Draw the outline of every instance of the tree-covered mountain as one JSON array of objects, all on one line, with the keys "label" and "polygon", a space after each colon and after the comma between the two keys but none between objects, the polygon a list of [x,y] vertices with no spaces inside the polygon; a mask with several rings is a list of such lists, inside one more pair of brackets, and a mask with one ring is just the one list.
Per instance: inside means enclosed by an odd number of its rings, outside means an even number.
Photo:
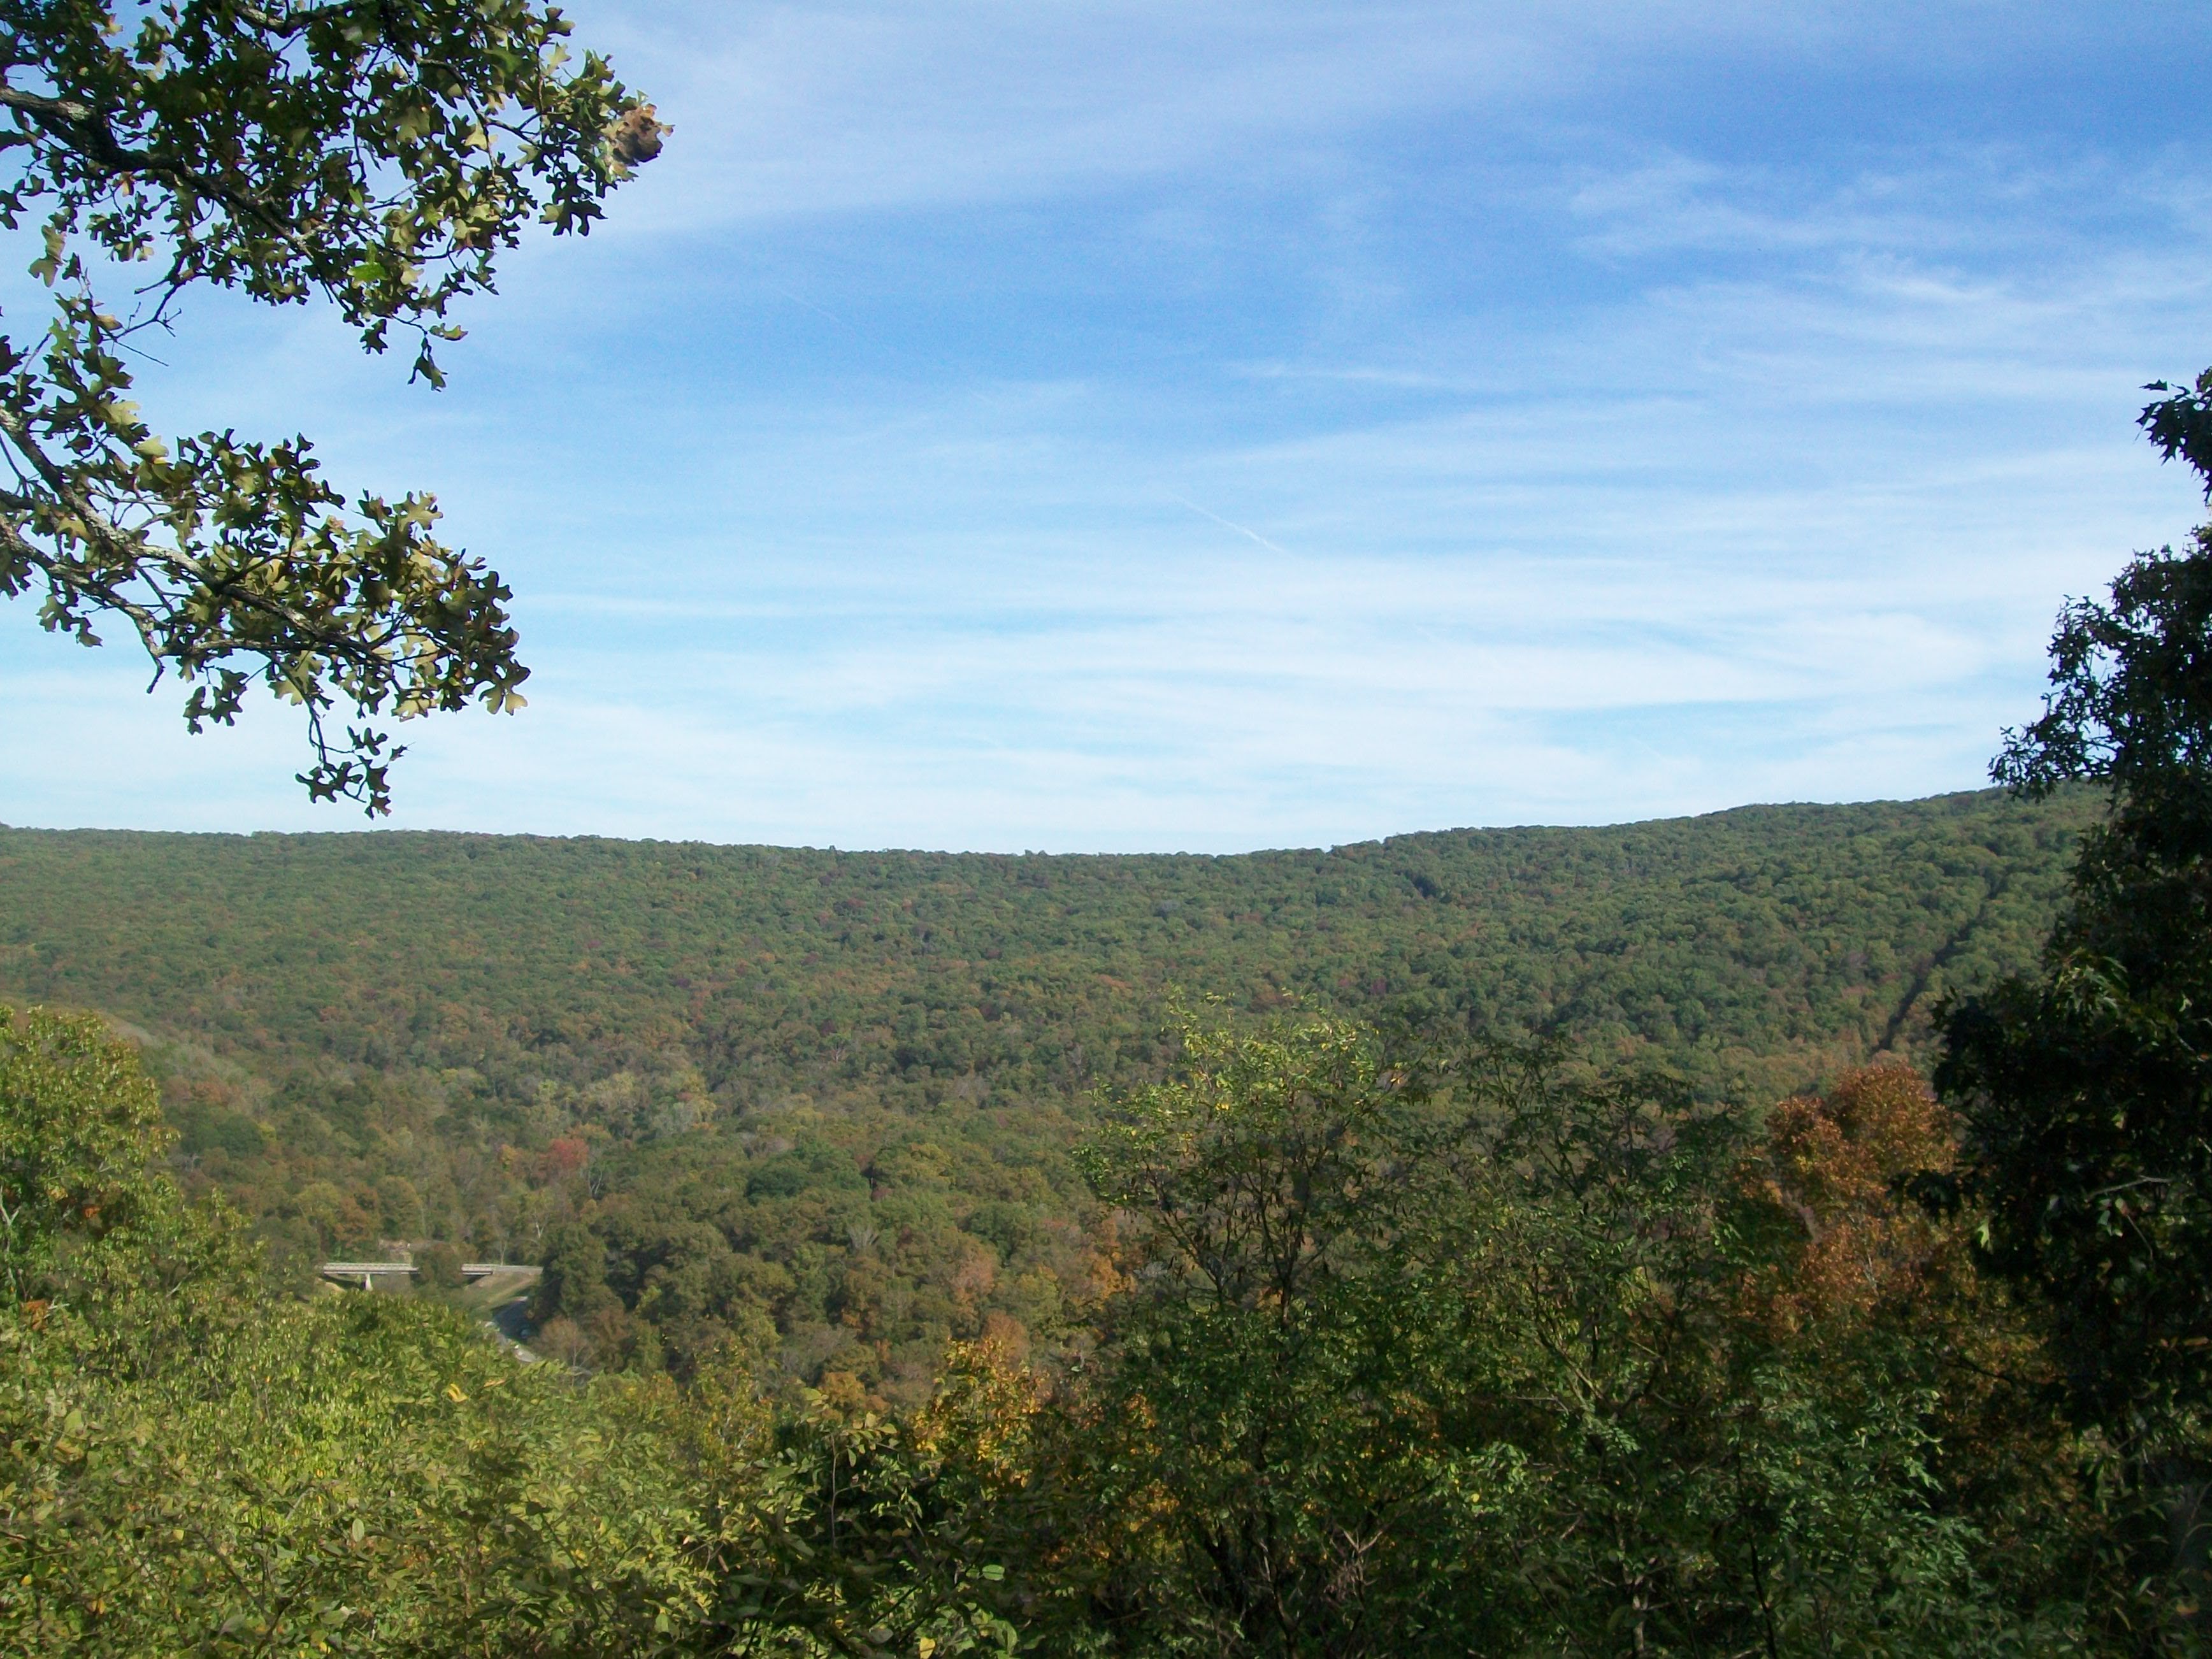
[{"label": "tree-covered mountain", "polygon": [[1758,1107],[1885,1051],[1920,1054],[1935,1000],[2032,962],[2093,803],[1972,793],[1911,803],[1771,807],[1613,828],[1453,831],[1339,848],[1224,857],[943,855],[424,834],[222,836],[0,830],[0,1000],[94,1008],[145,1043],[192,1188],[220,1188],[253,1217],[292,1272],[320,1255],[428,1238],[552,1265],[539,1310],[580,1353],[685,1364],[733,1332],[772,1325],[793,1370],[845,1366],[872,1388],[922,1388],[948,1334],[974,1334],[994,1317],[1043,1328],[1097,1265],[1069,1148],[1101,1090],[1156,1080],[1173,1057],[1170,1002],[1221,998],[1233,1016],[1300,1006],[1477,1033],[1558,1032],[1607,1063],[1665,1066],[1707,1097]]},{"label": "tree-covered mountain", "polygon": [[605,1078],[649,1056],[689,1063],[714,1100],[741,1109],[803,1088],[921,1105],[965,1091],[1065,1097],[1154,1060],[1169,989],[1260,1006],[1296,996],[1370,1014],[1388,1007],[1510,1027],[1559,1027],[1607,1045],[1647,1047],[1704,1080],[1801,1079],[1920,1038],[1936,995],[2029,959],[2049,920],[2087,799],[2027,805],[1987,792],[1902,804],[1766,807],[1613,828],[1453,831],[1334,848],[1219,857],[864,853],[414,833],[230,836],[0,830],[0,995],[94,1007],[274,1076],[305,1064],[462,1075],[453,1086],[507,1101]]}]

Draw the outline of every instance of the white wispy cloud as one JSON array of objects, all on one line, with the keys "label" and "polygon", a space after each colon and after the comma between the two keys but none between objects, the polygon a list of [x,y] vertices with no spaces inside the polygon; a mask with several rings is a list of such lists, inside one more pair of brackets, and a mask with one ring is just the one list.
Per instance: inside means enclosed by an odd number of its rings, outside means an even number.
[{"label": "white wispy cloud", "polygon": [[[536,676],[523,716],[443,718],[407,728],[400,823],[883,846],[1215,848],[1317,843],[1465,823],[1612,820],[1771,799],[1911,794],[1975,785],[2001,726],[2033,712],[2051,613],[2201,511],[2130,431],[2142,379],[2195,368],[2205,346],[2212,171],[2161,140],[2033,128],[1765,141],[1753,73],[1976,76],[1969,47],[2002,34],[2020,62],[2118,52],[2084,9],[1960,8],[1899,37],[1917,9],[1347,7],[585,8],[579,29],[657,94],[678,137],[587,246],[529,249],[434,398],[356,358],[328,318],[207,303],[147,404],[167,423],[317,433],[341,478],[439,490],[454,533],[509,574]],[[276,710],[194,743],[124,660],[38,637],[24,616],[0,643],[0,819],[231,828],[344,825],[296,798],[296,726]],[[1735,126],[1706,131],[1685,111],[1747,98]]]}]

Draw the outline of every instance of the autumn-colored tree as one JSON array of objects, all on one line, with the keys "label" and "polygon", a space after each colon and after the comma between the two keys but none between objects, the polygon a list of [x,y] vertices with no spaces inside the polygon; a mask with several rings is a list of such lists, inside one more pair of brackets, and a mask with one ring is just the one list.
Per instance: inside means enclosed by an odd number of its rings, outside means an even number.
[{"label": "autumn-colored tree", "polygon": [[1945,1225],[1902,1194],[1901,1183],[1925,1172],[1946,1173],[1956,1160],[1956,1132],[1950,1116],[1918,1073],[1899,1063],[1847,1071],[1822,1096],[1791,1097],[1771,1109],[1760,1139],[1736,1175],[1756,1213],[1765,1215],[1769,1249],[1746,1286],[1751,1306],[1778,1338],[1841,1321],[1863,1320],[1877,1310],[1929,1294],[1932,1281],[1964,1272],[1960,1228]]},{"label": "autumn-colored tree", "polygon": [[1922,1393],[1917,1421],[1931,1492],[1947,1511],[1971,1518],[1978,1537],[1978,1570],[1998,1596],[2015,1606],[2077,1604],[2091,1622],[2131,1617],[2132,1586],[2112,1572],[2108,1518],[2098,1511],[2094,1449],[2080,1442],[2056,1395],[2058,1373],[2027,1305],[2001,1279],[1984,1273],[1976,1247],[1977,1211],[1925,1200],[1947,1190],[1960,1155],[1958,1120],[1916,1070],[1895,1061],[1844,1072],[1823,1094],[1794,1097],[1778,1104],[1736,1168],[1729,1223],[1744,1246],[1740,1287],[1743,1353],[1783,1356],[1845,1392],[1876,1380]]}]

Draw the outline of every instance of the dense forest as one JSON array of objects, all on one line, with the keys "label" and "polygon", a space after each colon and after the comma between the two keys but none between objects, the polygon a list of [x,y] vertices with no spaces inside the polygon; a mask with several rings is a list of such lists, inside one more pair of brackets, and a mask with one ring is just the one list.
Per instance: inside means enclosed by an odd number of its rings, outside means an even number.
[{"label": "dense forest", "polygon": [[933,1106],[960,1085],[1062,1097],[1157,1059],[1166,987],[1263,1008],[1280,996],[1515,1028],[1565,1028],[1622,1051],[1644,1046],[1711,1083],[1795,1081],[1874,1051],[1923,1042],[1934,997],[2031,956],[2061,891],[2073,836],[2095,811],[2086,796],[2028,805],[1989,792],[1906,804],[1767,807],[1609,829],[1459,831],[1314,850],[1218,857],[939,855],[414,834],[204,836],[0,830],[0,988],[13,995],[99,1008],[275,1077],[307,1062],[448,1076],[482,1103],[520,1103],[641,1066],[686,1064],[716,1102],[741,1110],[794,1091],[863,1091],[889,1105]]},{"label": "dense forest", "polygon": [[1040,1334],[1060,1324],[1065,1292],[1098,1272],[1084,1186],[1066,1156],[1101,1090],[1158,1081],[1177,1053],[1169,1003],[1338,1012],[1406,1029],[1563,1036],[1611,1063],[1663,1065],[1712,1101],[1770,1102],[1880,1054],[1923,1054],[1936,1000],[2031,962],[2094,801],[2081,794],[2030,805],[1994,792],[1906,804],[1772,807],[1613,829],[1452,832],[1332,849],[1212,858],[929,855],[422,835],[216,837],[0,830],[0,999],[98,1010],[148,1043],[191,1190],[218,1188],[255,1220],[294,1285],[319,1259],[447,1242],[465,1255],[549,1262],[538,1313],[574,1358],[688,1370],[737,1330],[772,1321],[795,1375],[842,1370],[890,1400],[926,1394],[945,1342],[996,1320]]}]

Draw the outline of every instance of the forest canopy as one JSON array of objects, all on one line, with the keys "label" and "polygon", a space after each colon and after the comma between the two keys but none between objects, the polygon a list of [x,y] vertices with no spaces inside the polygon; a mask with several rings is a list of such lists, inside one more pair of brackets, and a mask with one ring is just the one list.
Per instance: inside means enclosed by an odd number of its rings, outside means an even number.
[{"label": "forest canopy", "polygon": [[1903,805],[1771,808],[1609,830],[1460,832],[1231,858],[945,856],[447,836],[191,837],[0,831],[0,996],[99,1009],[147,1036],[188,1189],[225,1192],[269,1243],[281,1274],[410,1241],[548,1265],[538,1312],[579,1358],[689,1370],[720,1340],[749,1330],[807,1380],[839,1370],[888,1401],[927,1392],[944,1342],[1003,1321],[1045,1331],[1100,1270],[1090,1198],[1072,1156],[1103,1088],[1161,1079],[1178,1060],[1170,1004],[1221,997],[1243,1017],[1328,1010],[1404,1030],[1558,1034],[1607,1061],[1668,1068],[1705,1100],[1771,1101],[1882,1053],[1933,1058],[1931,1011],[1942,995],[2032,963],[2093,802],[2069,794],[2033,805],[1984,794]]},{"label": "forest canopy", "polygon": [[1592,1067],[1557,1044],[1413,1043],[1346,1020],[1275,1017],[1244,1030],[1189,1020],[1171,1076],[1113,1097],[1082,1160],[1109,1226],[1068,1346],[1036,1350],[1009,1321],[947,1346],[926,1393],[894,1411],[842,1370],[805,1385],[732,1331],[680,1381],[652,1368],[520,1366],[434,1299],[272,1294],[228,1206],[187,1201],[165,1169],[153,1088],[95,1021],[0,1012],[0,1206],[28,1226],[0,1240],[16,1292],[0,1310],[0,1632],[27,1651],[571,1654],[1334,1654],[2112,1651],[2188,1626],[2172,1582],[2129,1572],[2085,1443],[2055,1409],[2036,1329],[1975,1271],[1971,1215],[1931,1216],[1899,1183],[1954,1154],[1952,1120],[1909,1067],[1857,1068],[1753,1121],[1650,1072]]}]

